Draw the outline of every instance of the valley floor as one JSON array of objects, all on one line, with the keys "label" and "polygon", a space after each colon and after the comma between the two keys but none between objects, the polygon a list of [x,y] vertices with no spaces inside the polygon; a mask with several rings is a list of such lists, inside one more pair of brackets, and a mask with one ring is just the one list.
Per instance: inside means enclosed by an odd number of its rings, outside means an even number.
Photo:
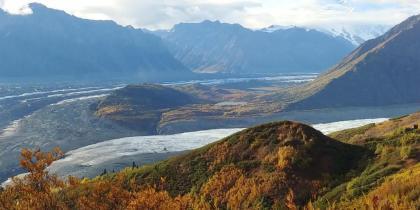
[{"label": "valley floor", "polygon": [[[69,158],[75,158],[92,145],[105,145],[115,139],[136,136],[149,136],[154,134],[167,135],[211,129],[230,129],[216,137],[208,138],[195,144],[174,150],[165,142],[172,137],[165,137],[155,146],[159,147],[155,150],[139,145],[137,149],[117,151],[112,150],[107,153],[115,152],[120,159],[114,158],[99,164],[91,164],[75,162],[68,162],[62,166],[54,166],[50,169],[62,175],[71,175],[94,177],[105,169],[112,170],[119,170],[135,162],[139,165],[157,161],[186,150],[194,149],[238,131],[236,128],[250,127],[267,122],[286,120],[293,120],[315,125],[315,127],[328,133],[336,130],[358,126],[371,121],[362,119],[377,119],[390,118],[411,113],[420,109],[420,104],[413,104],[382,107],[359,107],[304,111],[280,112],[233,116],[227,116],[223,114],[215,116],[176,115],[177,112],[182,113],[182,108],[169,113],[171,117],[176,116],[172,121],[168,116],[150,131],[134,129],[109,118],[97,116],[93,106],[117,90],[121,90],[125,85],[90,85],[88,86],[61,86],[53,87],[43,86],[25,87],[13,86],[3,87],[3,91],[0,97],[0,124],[4,128],[0,135],[0,181],[23,172],[18,165],[19,152],[23,148],[40,148],[44,150],[49,150],[57,146],[61,147],[65,152],[69,152]],[[170,83],[163,84],[203,98],[219,98],[210,105],[224,109],[240,110],[250,105],[253,100],[277,90],[310,81],[314,78],[314,74],[291,75],[272,77],[218,79],[197,81]],[[107,156],[106,150],[97,155]],[[147,137],[137,137],[139,141]],[[210,113],[215,110],[211,108]],[[74,151],[76,155],[72,157]]]}]

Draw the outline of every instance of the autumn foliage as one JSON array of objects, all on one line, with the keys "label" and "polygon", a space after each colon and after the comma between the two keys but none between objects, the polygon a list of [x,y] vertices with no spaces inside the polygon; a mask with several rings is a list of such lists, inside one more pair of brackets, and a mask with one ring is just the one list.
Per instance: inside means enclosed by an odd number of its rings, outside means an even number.
[{"label": "autumn foliage", "polygon": [[58,149],[56,149],[52,152],[44,153],[39,150],[32,151],[25,149],[20,153],[22,157],[20,161],[21,166],[29,172],[24,179],[14,178],[13,183],[11,187],[7,187],[4,191],[0,193],[0,209],[51,209],[64,208],[65,204],[61,202],[56,191],[58,191],[64,187],[64,182],[55,176],[48,174],[45,170],[52,162],[62,157],[62,152]]},{"label": "autumn foliage", "polygon": [[[0,191],[0,210],[11,210],[78,209],[119,210],[166,209],[170,210],[209,209],[270,209],[313,210],[324,209],[335,210],[344,209],[395,210],[399,209],[416,210],[420,205],[420,190],[415,186],[420,186],[420,168],[414,155],[418,151],[417,142],[412,133],[404,133],[385,138],[382,142],[389,141],[396,142],[395,146],[389,145],[382,146],[380,151],[375,155],[358,146],[344,144],[327,137],[307,126],[291,122],[284,122],[265,125],[250,129],[208,146],[159,163],[138,168],[129,168],[117,173],[105,174],[94,179],[82,179],[71,177],[63,179],[48,173],[47,168],[53,161],[61,158],[64,154],[58,149],[45,153],[38,150],[31,151],[26,149],[22,151],[21,166],[28,172],[24,177],[14,178],[12,183]],[[401,157],[399,148],[401,144],[412,146],[413,152],[408,156]],[[383,153],[382,148],[390,148],[393,152]],[[404,169],[395,169],[397,163],[403,164]],[[370,160],[369,164],[358,164],[366,159]],[[412,136],[408,140],[400,141],[408,135]],[[377,150],[375,146],[370,145],[371,150]]]}]

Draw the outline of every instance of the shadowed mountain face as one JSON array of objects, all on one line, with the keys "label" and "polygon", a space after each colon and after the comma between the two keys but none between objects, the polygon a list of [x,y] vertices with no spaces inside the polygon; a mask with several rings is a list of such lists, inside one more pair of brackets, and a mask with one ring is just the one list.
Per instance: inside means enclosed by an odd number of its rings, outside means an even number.
[{"label": "shadowed mountain face", "polygon": [[97,21],[81,19],[67,14],[61,11],[51,9],[39,4],[30,4],[33,14],[27,15],[11,15],[1,10],[0,15],[0,56],[2,60],[0,64],[0,73],[3,78],[15,78],[20,80],[36,78],[42,80],[54,78],[62,79],[75,78],[82,78],[90,80],[125,78],[144,80],[153,79],[157,77],[164,78],[180,77],[190,74],[188,70],[172,56],[159,38],[130,27],[122,27],[111,21]]},{"label": "shadowed mountain face", "polygon": [[313,82],[300,89],[304,94],[310,96],[295,104],[291,105],[291,109],[307,109],[337,107],[350,106],[376,106],[397,104],[414,103],[420,102],[420,85],[419,81],[420,75],[420,16],[414,16],[393,28],[383,36],[365,43],[348,56],[345,60],[330,71]]},{"label": "shadowed mountain face", "polygon": [[336,63],[352,50],[355,48],[350,42],[342,38],[331,36],[315,30],[308,30],[301,28],[293,28],[277,31],[270,33],[262,31],[253,31],[236,24],[226,24],[218,22],[205,21],[201,23],[177,24],[170,32],[155,32],[167,41],[176,58],[193,70],[199,72],[255,73],[276,73],[299,72],[319,72],[329,68]]}]

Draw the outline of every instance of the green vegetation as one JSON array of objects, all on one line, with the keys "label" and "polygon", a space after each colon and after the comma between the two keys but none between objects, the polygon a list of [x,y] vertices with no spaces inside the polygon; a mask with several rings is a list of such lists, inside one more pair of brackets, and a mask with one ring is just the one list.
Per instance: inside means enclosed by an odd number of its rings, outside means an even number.
[{"label": "green vegetation", "polygon": [[357,138],[357,135],[360,135],[365,133],[366,131],[375,126],[375,124],[370,124],[357,128],[349,129],[342,131],[331,133],[329,136],[333,138],[341,141],[348,142],[352,141],[352,138]]},{"label": "green vegetation", "polygon": [[383,182],[377,187],[368,192],[365,196],[360,196],[355,199],[341,202],[338,206],[338,208],[345,209],[393,209],[397,210],[402,209],[420,209],[420,188],[417,186],[420,186],[420,164],[415,164],[417,165],[407,167],[407,168],[393,175],[383,178]]},{"label": "green vegetation", "polygon": [[184,92],[171,88],[159,85],[149,84],[144,84],[142,85],[130,85],[124,88],[115,91],[110,95],[96,104],[92,105],[92,107],[98,117],[106,118],[114,121],[125,127],[150,134],[155,134],[163,113],[169,109],[172,109],[191,104],[198,104],[202,102],[202,100]]},{"label": "green vegetation", "polygon": [[[48,154],[44,155],[38,151],[34,153],[23,151],[23,167],[31,169],[33,174],[23,181],[15,180],[15,184],[0,193],[0,204],[9,209],[18,209],[20,204],[36,205],[36,210],[44,207],[64,209],[250,209],[301,209],[309,210],[326,209],[332,210],[345,209],[398,209],[417,210],[420,206],[420,172],[419,153],[420,131],[411,126],[407,128],[395,126],[393,121],[335,133],[330,136],[337,136],[342,142],[332,139],[306,125],[287,121],[267,124],[248,129],[207,146],[159,163],[138,168],[128,168],[118,173],[106,174],[91,180],[79,180],[71,177],[67,183],[43,171],[55,156]],[[42,182],[45,187],[41,189],[36,188],[38,182]],[[38,156],[38,162],[28,161],[34,158],[30,155]],[[401,119],[399,123],[413,117],[409,116]],[[43,195],[49,199],[46,204],[42,199]],[[385,131],[383,135],[379,135],[381,128]],[[33,201],[30,197],[36,197],[37,201]],[[388,128],[395,128],[391,133]]]},{"label": "green vegetation", "polygon": [[[366,135],[366,133],[377,133],[377,128],[388,128],[390,124],[397,123],[406,120],[411,116],[405,116],[390,121],[380,126],[370,125],[355,129],[346,130],[332,134],[331,136],[346,142],[354,142],[370,150],[376,155],[372,158],[366,160],[367,165],[363,170],[350,181],[342,184],[318,199],[316,205],[325,207],[330,202],[342,202],[349,204],[354,200],[360,203],[362,195],[371,194],[377,192],[377,188],[388,184],[388,177],[414,165],[419,162],[420,136],[420,130],[409,127],[399,127],[391,132],[383,132],[388,134],[373,137],[370,135]],[[415,198],[409,200],[414,202],[420,198],[418,193]],[[406,195],[399,195],[398,199]]]},{"label": "green vegetation", "polygon": [[400,120],[409,116],[410,115],[404,115],[390,119],[390,121],[396,121]]}]

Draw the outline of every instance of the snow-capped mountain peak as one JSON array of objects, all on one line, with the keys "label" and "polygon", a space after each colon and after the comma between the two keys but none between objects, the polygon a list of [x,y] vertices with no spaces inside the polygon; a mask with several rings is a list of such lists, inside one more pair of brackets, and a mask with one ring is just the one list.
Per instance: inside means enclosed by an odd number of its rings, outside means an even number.
[{"label": "snow-capped mountain peak", "polygon": [[368,40],[373,39],[380,36],[389,30],[392,26],[384,25],[350,25],[342,26],[344,25],[332,26],[314,26],[310,27],[289,25],[289,26],[273,25],[266,28],[260,29],[264,32],[271,33],[280,30],[285,30],[293,28],[303,28],[307,30],[316,30],[330,35],[334,37],[341,37],[349,41],[354,45],[357,46]]},{"label": "snow-capped mountain peak", "polygon": [[388,31],[391,27],[392,26],[384,25],[357,25],[355,26],[337,26],[317,27],[317,30],[327,33],[335,37],[343,37],[343,38],[348,40],[357,46],[368,40],[376,38],[382,35]]},{"label": "snow-capped mountain peak", "polygon": [[261,29],[261,31],[265,32],[270,33],[280,30],[285,30],[290,29],[295,27],[297,27],[292,25],[288,26],[272,25],[266,28]]},{"label": "snow-capped mountain peak", "polygon": [[281,30],[286,30],[295,28],[306,29],[307,31],[314,30],[313,28],[297,26],[293,25],[284,26],[278,25],[272,25],[270,26],[259,30],[261,31],[269,33],[275,32]]}]

